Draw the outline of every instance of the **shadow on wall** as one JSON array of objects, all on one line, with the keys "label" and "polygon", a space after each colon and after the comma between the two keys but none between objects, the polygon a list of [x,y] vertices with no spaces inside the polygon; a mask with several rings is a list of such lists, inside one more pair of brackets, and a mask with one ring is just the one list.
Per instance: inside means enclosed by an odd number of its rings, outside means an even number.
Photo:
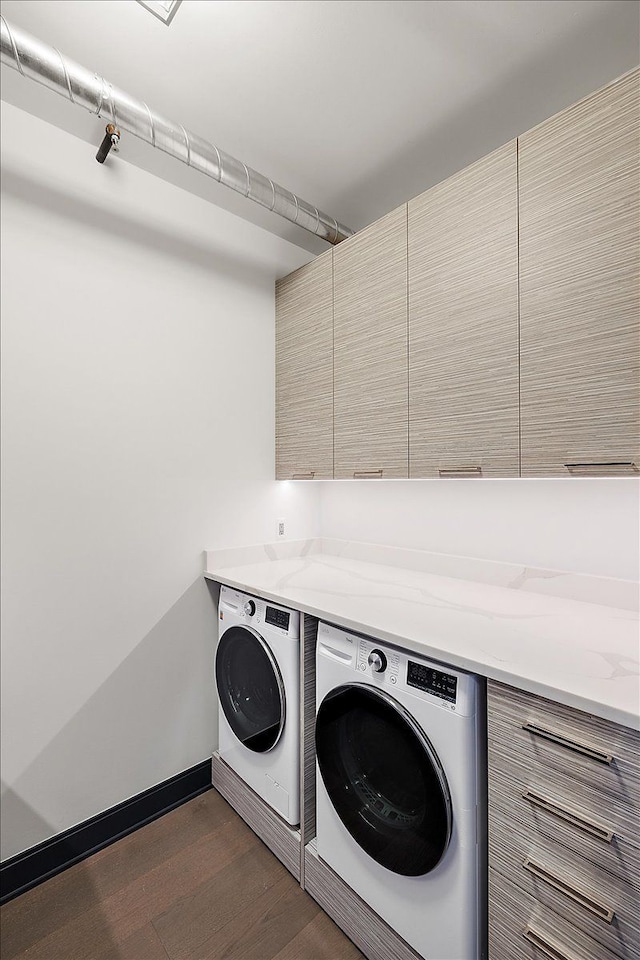
[{"label": "shadow on wall", "polygon": [[235,257],[227,248],[213,243],[209,246],[201,245],[183,235],[170,232],[157,223],[145,223],[126,214],[125,208],[118,206],[113,213],[103,205],[56,188],[5,165],[2,176],[2,191],[41,210],[75,221],[90,229],[108,233],[126,242],[137,244],[173,260],[179,260],[213,273],[221,274],[227,279],[243,286],[262,286],[273,283],[273,270],[258,261],[247,260],[247,255]]},{"label": "shadow on wall", "polygon": [[[353,212],[365,208],[370,214],[366,222],[370,223],[528,130],[549,117],[614,79],[602,51],[616,51],[615,62],[620,62],[620,51],[627,51],[628,63],[619,70],[619,75],[637,65],[638,7],[634,4],[625,4],[628,10],[626,21],[613,15],[609,3],[593,6],[593,15],[573,26],[573,31],[539,47],[536,55],[519,61],[516,69],[498,76],[491,88],[479,84],[475,95],[471,92],[463,108],[420,133],[420,103],[414,104],[417,135],[413,140],[395,144],[395,148],[381,155],[378,165],[332,199],[332,205],[344,221],[359,229],[365,226]],[[471,37],[486,30],[486,20],[473,4],[449,4],[450,19],[440,18],[441,33],[440,40],[444,50],[460,47],[460,36]],[[406,4],[402,15],[411,18],[413,31],[425,30],[419,4]],[[630,24],[625,38],[623,23]],[[371,197],[377,198],[376,206],[371,206]],[[460,48],[461,60],[468,55]],[[501,43],[509,44],[508,36]]]},{"label": "shadow on wall", "polygon": [[216,632],[216,594],[200,576],[182,595],[73,716],[42,749],[16,781],[6,785],[2,823],[2,859],[9,858],[149,788],[211,756],[216,745],[217,729],[213,674],[213,655]]}]

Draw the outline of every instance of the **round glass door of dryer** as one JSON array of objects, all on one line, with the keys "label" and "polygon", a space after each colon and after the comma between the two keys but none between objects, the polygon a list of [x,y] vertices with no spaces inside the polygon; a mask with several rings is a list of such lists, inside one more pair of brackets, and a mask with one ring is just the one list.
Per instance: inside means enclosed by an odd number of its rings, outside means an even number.
[{"label": "round glass door of dryer", "polygon": [[256,631],[248,627],[233,626],[222,635],[217,649],[215,665],[216,682],[220,703],[225,717],[233,733],[244,746],[257,753],[265,753],[273,749],[279,741],[285,722],[285,696],[284,687],[277,663],[268,645]]},{"label": "round glass door of dryer", "polygon": [[344,826],[363,850],[382,866],[399,875],[422,876],[434,869],[443,857],[450,841],[452,826],[452,807],[444,771],[425,733],[403,706],[383,691],[363,684],[349,684],[335,688],[322,701],[316,719],[316,751],[321,776],[331,803]]}]

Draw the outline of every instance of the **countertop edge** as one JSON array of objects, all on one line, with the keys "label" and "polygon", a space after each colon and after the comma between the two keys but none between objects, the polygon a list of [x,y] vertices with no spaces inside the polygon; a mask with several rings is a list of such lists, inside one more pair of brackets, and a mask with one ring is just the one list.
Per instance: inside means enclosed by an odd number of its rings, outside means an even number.
[{"label": "countertop edge", "polygon": [[445,664],[472,672],[480,676],[511,686],[612,722],[632,730],[640,731],[640,716],[560,688],[551,687],[544,683],[466,657],[462,657],[449,650],[376,628],[374,624],[357,621],[338,615],[327,609],[321,609],[305,603],[283,591],[275,592],[259,587],[252,583],[229,577],[219,571],[205,571],[205,579],[232,587],[302,612],[344,628],[415,652]]}]

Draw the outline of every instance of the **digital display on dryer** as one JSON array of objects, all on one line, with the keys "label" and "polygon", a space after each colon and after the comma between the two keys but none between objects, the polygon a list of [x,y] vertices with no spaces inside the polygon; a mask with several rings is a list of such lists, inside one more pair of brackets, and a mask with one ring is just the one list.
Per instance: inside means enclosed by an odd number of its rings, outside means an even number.
[{"label": "digital display on dryer", "polygon": [[408,685],[425,691],[450,702],[456,703],[457,683],[457,677],[433,669],[424,665],[408,660],[407,681]]},{"label": "digital display on dryer", "polygon": [[289,629],[290,614],[287,611],[281,610],[267,606],[265,618],[266,623],[287,630]]}]

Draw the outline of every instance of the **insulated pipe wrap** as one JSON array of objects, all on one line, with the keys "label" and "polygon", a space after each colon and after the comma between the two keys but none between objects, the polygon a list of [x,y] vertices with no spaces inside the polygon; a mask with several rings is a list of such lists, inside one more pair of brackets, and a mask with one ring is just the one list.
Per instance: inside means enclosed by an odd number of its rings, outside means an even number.
[{"label": "insulated pipe wrap", "polygon": [[39,83],[168,154],[330,243],[336,244],[353,235],[353,231],[271,180],[182,126],[155,113],[145,103],[130,96],[107,81],[16,26],[10,24],[0,15],[0,60],[26,77]]}]

